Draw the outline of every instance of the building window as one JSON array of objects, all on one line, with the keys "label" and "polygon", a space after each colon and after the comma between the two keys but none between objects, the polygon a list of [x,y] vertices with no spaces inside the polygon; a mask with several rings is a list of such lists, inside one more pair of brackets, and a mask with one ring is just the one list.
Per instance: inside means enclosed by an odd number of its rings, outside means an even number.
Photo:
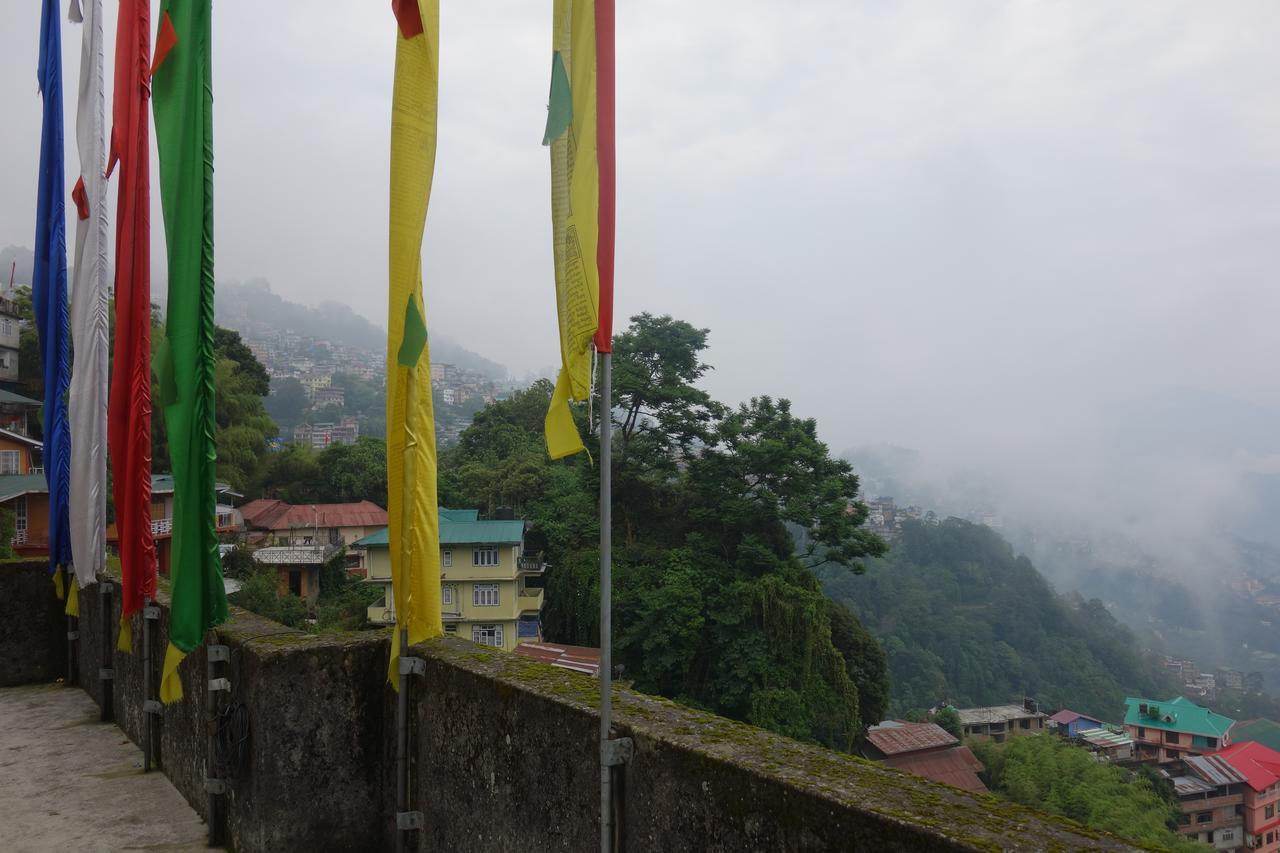
[{"label": "building window", "polygon": [[1270,819],[1274,817],[1275,808],[1275,804],[1270,804],[1265,807],[1265,818]]},{"label": "building window", "polygon": [[302,593],[302,580],[300,571],[290,570],[288,577],[289,593],[300,597]]},{"label": "building window", "polygon": [[441,552],[441,563],[442,567],[452,567],[452,550],[446,549]]},{"label": "building window", "polygon": [[473,606],[499,606],[499,584],[475,584],[473,587]]},{"label": "building window", "polygon": [[1137,738],[1145,738],[1145,727],[1137,727]]},{"label": "building window", "polygon": [[1269,844],[1273,843],[1274,839],[1274,832],[1268,832],[1265,839],[1265,844]]},{"label": "building window", "polygon": [[14,450],[5,450],[0,452],[0,475],[15,475],[20,473],[20,451]]},{"label": "building window", "polygon": [[450,634],[457,635],[457,624],[453,623],[444,625],[444,629],[445,633]]},{"label": "building window", "polygon": [[1211,823],[1213,818],[1213,813],[1211,812],[1202,812],[1197,814],[1196,821],[1198,823]]},{"label": "building window", "polygon": [[7,337],[12,334],[12,321],[8,318],[4,318],[1,324],[3,336]]},{"label": "building window", "polygon": [[1023,719],[1019,721],[1020,729],[1029,730],[1030,728],[1030,719]]},{"label": "building window", "polygon": [[497,647],[503,647],[503,627],[500,625],[474,625],[472,628],[472,638],[473,642],[483,645]]},{"label": "building window", "polygon": [[451,585],[444,585],[442,588],[441,600],[443,606],[453,606],[455,602],[455,587]]},{"label": "building window", "polygon": [[473,565],[478,567],[483,566],[497,566],[499,562],[498,554],[498,550],[496,546],[478,546],[473,549]]},{"label": "building window", "polygon": [[1234,829],[1221,829],[1216,840],[1223,841],[1229,841],[1234,840]]},{"label": "building window", "polygon": [[1179,734],[1176,732],[1165,732],[1165,742],[1172,744],[1179,744]]}]

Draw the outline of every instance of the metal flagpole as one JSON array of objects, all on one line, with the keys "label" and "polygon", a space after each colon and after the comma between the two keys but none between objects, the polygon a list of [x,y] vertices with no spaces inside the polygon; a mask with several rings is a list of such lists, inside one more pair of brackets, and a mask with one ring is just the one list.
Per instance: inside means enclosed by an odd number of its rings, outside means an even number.
[{"label": "metal flagpole", "polygon": [[601,853],[612,853],[614,838],[612,792],[612,767],[614,762],[610,752],[612,666],[611,661],[611,405],[612,394],[611,352],[601,354],[600,455],[600,659],[600,748],[601,796],[600,845]]},{"label": "metal flagpole", "polygon": [[[403,853],[406,849],[405,831],[400,825],[399,814],[408,812],[408,700],[409,679],[402,668],[399,678],[399,684],[397,708],[397,741],[396,764],[397,790],[397,825],[395,847],[397,853]],[[408,653],[408,633],[406,628],[399,627],[400,656],[402,660]]]}]

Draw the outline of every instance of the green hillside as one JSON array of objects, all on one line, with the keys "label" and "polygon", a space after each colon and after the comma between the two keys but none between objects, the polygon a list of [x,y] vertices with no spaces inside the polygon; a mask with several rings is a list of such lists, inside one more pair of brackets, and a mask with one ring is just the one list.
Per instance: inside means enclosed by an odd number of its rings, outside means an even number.
[{"label": "green hillside", "polygon": [[1026,557],[1016,555],[1010,545],[990,528],[950,518],[938,525],[909,521],[885,558],[870,561],[865,575],[856,576],[839,567],[820,570],[827,595],[850,608],[883,643],[889,661],[892,713],[949,701],[961,707],[1005,703],[1026,695],[1038,699],[1045,708],[1065,707],[1113,721],[1122,717],[1124,695],[1160,695],[1176,691],[1139,651],[1134,635],[1110,615],[1100,601],[1060,597]]}]

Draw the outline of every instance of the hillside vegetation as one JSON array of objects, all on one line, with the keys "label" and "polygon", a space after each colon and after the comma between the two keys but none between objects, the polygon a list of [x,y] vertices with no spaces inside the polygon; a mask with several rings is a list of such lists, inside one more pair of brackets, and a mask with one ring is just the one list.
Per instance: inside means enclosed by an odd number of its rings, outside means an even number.
[{"label": "hillside vegetation", "polygon": [[1010,544],[989,528],[952,518],[937,524],[909,521],[887,556],[870,562],[864,576],[829,566],[819,570],[828,596],[852,610],[882,643],[889,662],[892,713],[948,701],[960,707],[1007,703],[1025,695],[1038,699],[1044,708],[1063,707],[1116,722],[1123,714],[1123,699],[1127,695],[1163,695],[1177,691],[1139,650],[1132,632],[1113,618],[1100,601],[1058,595],[1027,558],[1015,554]]}]

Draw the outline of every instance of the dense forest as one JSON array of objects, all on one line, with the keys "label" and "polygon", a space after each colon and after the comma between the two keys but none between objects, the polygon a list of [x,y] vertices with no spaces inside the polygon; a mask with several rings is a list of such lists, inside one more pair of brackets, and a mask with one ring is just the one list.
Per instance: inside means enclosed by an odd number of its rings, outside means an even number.
[{"label": "dense forest", "polygon": [[[788,524],[805,532],[809,540],[851,564],[883,552],[884,543],[866,531],[856,475],[817,439],[815,421],[795,416],[788,401],[759,397],[733,410],[713,400],[697,384],[709,367],[700,360],[708,332],[680,321],[643,314],[615,339],[614,372],[614,617],[615,660],[636,687],[802,739],[848,749],[866,723],[880,720],[887,700],[884,653],[851,612],[825,597],[807,560],[796,554]],[[510,399],[487,406],[441,460],[439,486],[442,505],[477,507],[487,514],[506,504],[530,522],[526,546],[549,561],[543,631],[550,640],[587,645],[598,644],[598,447],[587,437],[589,453],[554,463],[547,458],[542,427],[553,387],[541,381]],[[590,436],[585,405],[577,412],[583,436]]]},{"label": "dense forest", "polygon": [[1131,631],[1116,621],[1099,601],[1058,595],[1026,557],[1016,555],[1011,546],[992,529],[953,518],[934,525],[917,520],[907,523],[886,557],[872,561],[863,576],[829,565],[819,570],[827,594],[853,611],[882,642],[889,661],[892,714],[948,701],[960,707],[1006,703],[1030,695],[1047,708],[1066,707],[1113,722],[1122,716],[1125,695],[1174,695],[1179,691],[1140,650]]}]

